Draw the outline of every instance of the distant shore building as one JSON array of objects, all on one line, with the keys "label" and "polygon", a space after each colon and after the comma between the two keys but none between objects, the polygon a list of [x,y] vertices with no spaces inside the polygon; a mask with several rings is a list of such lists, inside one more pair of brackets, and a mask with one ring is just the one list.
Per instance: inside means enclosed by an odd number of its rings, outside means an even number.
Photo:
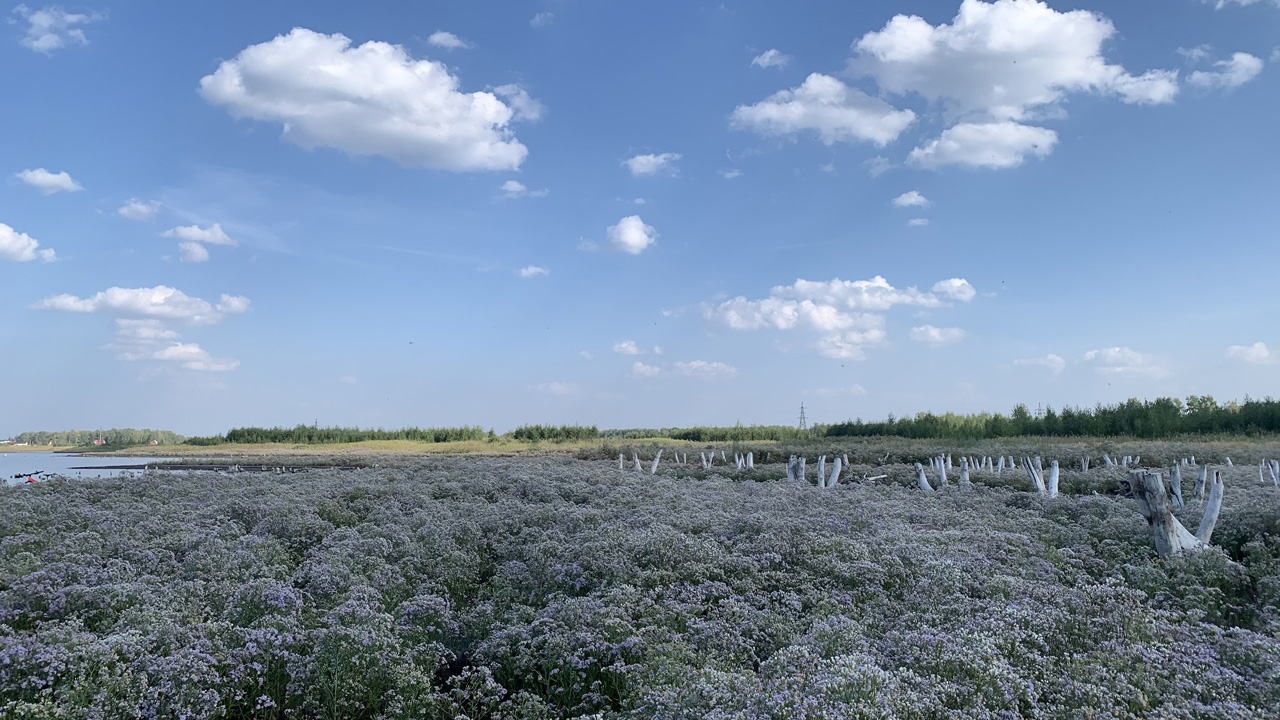
[{"label": "distant shore building", "polygon": [[95,438],[91,443],[96,446],[103,445],[107,444],[107,441],[103,438]]}]

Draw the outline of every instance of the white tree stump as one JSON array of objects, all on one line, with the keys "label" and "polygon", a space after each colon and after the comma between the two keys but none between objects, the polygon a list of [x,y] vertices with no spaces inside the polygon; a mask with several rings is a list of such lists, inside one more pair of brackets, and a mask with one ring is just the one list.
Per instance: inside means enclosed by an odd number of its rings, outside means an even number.
[{"label": "white tree stump", "polygon": [[796,458],[793,454],[788,460],[786,468],[787,480],[791,482],[796,482]]},{"label": "white tree stump", "polygon": [[817,474],[817,483],[819,488],[826,488],[825,457],[825,455],[821,455],[818,461]]},{"label": "white tree stump", "polygon": [[624,470],[624,457],[623,453],[619,453],[618,460],[618,468],[620,471]]},{"label": "white tree stump", "polygon": [[638,456],[638,452],[633,451],[633,455],[634,471],[642,472],[641,462]]},{"label": "white tree stump", "polygon": [[842,468],[842,459],[840,456],[836,456],[833,461],[833,466],[828,481],[828,486],[833,487],[837,486]]},{"label": "white tree stump", "polygon": [[748,469],[754,469],[753,452],[748,452],[746,458],[746,465]]},{"label": "white tree stump", "polygon": [[961,489],[969,489],[971,485],[969,467],[969,462],[967,458],[961,458],[961,468],[959,480],[959,485]]},{"label": "white tree stump", "polygon": [[1106,467],[1114,467],[1115,465],[1114,461],[1110,458],[1108,454],[1104,453],[1103,455],[1103,459]]},{"label": "white tree stump", "polygon": [[1220,473],[1215,473],[1214,483],[1210,491],[1210,499],[1197,533],[1193,536],[1173,514],[1170,500],[1165,491],[1160,473],[1135,470],[1130,472],[1130,482],[1139,510],[1152,529],[1157,552],[1161,558],[1191,552],[1197,552],[1207,547],[1221,507],[1223,488]]},{"label": "white tree stump", "polygon": [[659,466],[661,456],[663,451],[659,449],[652,463],[650,473],[655,476]]},{"label": "white tree stump", "polygon": [[939,487],[944,487],[947,483],[947,476],[946,471],[948,465],[944,458],[940,457],[939,460]]},{"label": "white tree stump", "polygon": [[1002,473],[1005,467],[1005,458],[1002,454],[999,458],[999,462],[996,468],[996,472],[998,476]]},{"label": "white tree stump", "polygon": [[1233,467],[1233,465],[1232,461],[1230,457],[1226,457],[1225,460],[1225,465],[1228,467]]},{"label": "white tree stump", "polygon": [[1174,508],[1180,508],[1184,506],[1181,488],[1181,466],[1176,463],[1171,467],[1170,476],[1171,501]]},{"label": "white tree stump", "polygon": [[1084,456],[1081,460],[1081,466],[1082,472],[1088,472],[1089,468],[1090,460],[1090,456]]},{"label": "white tree stump", "polygon": [[933,492],[933,489],[927,478],[923,467],[921,463],[915,463],[914,467],[919,488],[923,491],[928,492]]},{"label": "white tree stump", "polygon": [[1032,482],[1034,488],[1037,493],[1043,495],[1047,494],[1047,490],[1043,481],[1040,470],[1035,466],[1029,457],[1023,457],[1022,466],[1027,473]]},{"label": "white tree stump", "polygon": [[1055,460],[1051,462],[1048,484],[1048,497],[1053,498],[1058,497],[1059,473],[1059,462]]},{"label": "white tree stump", "polygon": [[1193,497],[1197,500],[1203,500],[1207,479],[1208,465],[1202,465],[1198,467],[1195,484],[1193,490]]}]

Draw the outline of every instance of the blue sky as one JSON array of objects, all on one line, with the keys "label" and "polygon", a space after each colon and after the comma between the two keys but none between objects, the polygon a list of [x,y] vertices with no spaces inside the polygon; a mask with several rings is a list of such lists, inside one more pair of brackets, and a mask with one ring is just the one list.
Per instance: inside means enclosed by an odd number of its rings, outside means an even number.
[{"label": "blue sky", "polygon": [[802,400],[816,421],[933,411],[1009,410],[1014,403],[1081,405],[1163,395],[1211,394],[1221,399],[1280,394],[1280,262],[1276,116],[1280,99],[1280,1],[1034,2],[1028,0],[868,3],[829,2],[619,3],[548,0],[529,3],[222,3],[17,5],[0,26],[0,76],[6,97],[0,191],[0,347],[4,348],[0,436],[31,429],[149,426],[202,435],[235,426],[310,423],[374,426],[482,424],[504,430],[525,422],[591,423],[611,427],[793,422]]}]

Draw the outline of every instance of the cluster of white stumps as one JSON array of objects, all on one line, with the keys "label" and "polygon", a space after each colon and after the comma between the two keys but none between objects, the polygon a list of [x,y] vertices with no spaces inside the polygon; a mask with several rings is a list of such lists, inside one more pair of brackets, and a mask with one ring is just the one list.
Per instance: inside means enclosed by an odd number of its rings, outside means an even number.
[{"label": "cluster of white stumps", "polygon": [[[1208,465],[1198,465],[1194,456],[1175,462],[1169,471],[1169,492],[1165,489],[1162,474],[1140,468],[1141,456],[1123,456],[1117,461],[1103,453],[1104,466],[1129,469],[1127,481],[1141,513],[1153,530],[1158,554],[1162,557],[1200,550],[1208,546],[1221,508],[1224,487],[1220,472],[1214,471],[1210,482]],[[1019,467],[1027,474],[1038,494],[1051,498],[1059,495],[1059,463],[1055,460],[1050,462],[1046,479],[1041,457],[1023,457],[1019,463],[1013,456],[960,457],[958,483],[961,490],[971,487],[970,470],[991,472],[1000,477],[1005,469],[1014,470]],[[1186,507],[1182,489],[1182,468],[1194,468],[1196,475],[1191,498],[1198,504],[1207,500],[1199,527],[1193,535],[1171,511]],[[822,489],[839,485],[842,469],[851,467],[846,454],[835,456],[828,472],[826,455],[819,456],[817,467],[817,486]],[[948,485],[947,471],[955,467],[951,454],[942,454],[929,460],[929,468],[937,473],[938,488]],[[806,484],[806,458],[792,455],[786,463],[786,481]],[[1260,482],[1266,484],[1268,474],[1272,484],[1280,488],[1280,460],[1260,459],[1258,469]],[[914,463],[918,487],[927,493],[935,490],[922,463]],[[732,462],[737,470],[755,468],[753,452],[734,453]],[[699,453],[700,466],[705,470],[711,469],[717,462],[715,451]],[[659,449],[648,468],[650,474],[657,474],[662,455]],[[675,451],[675,465],[688,465],[688,454]],[[638,452],[632,452],[632,463],[636,472],[644,471]],[[1091,457],[1085,456],[1080,459],[1080,471],[1089,472]],[[618,453],[618,469],[625,469],[624,454]],[[730,464],[726,454],[722,449],[718,460],[725,465]],[[1231,459],[1225,457],[1225,466],[1234,467]],[[867,480],[883,479],[888,475],[877,475]]]}]

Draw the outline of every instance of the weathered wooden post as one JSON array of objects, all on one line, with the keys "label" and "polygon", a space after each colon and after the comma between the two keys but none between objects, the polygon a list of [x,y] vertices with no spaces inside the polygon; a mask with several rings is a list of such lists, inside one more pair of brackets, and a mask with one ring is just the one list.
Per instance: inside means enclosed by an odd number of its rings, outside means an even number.
[{"label": "weathered wooden post", "polygon": [[1224,490],[1220,472],[1215,472],[1208,503],[1196,535],[1192,535],[1172,513],[1171,503],[1165,491],[1160,473],[1135,470],[1130,472],[1130,482],[1140,512],[1152,528],[1158,556],[1167,557],[1187,552],[1196,552],[1208,546],[1220,510]]},{"label": "weathered wooden post", "polygon": [[796,458],[793,454],[788,460],[786,468],[787,476],[787,480],[791,482],[796,482]]},{"label": "weathered wooden post", "polygon": [[914,467],[919,488],[923,491],[931,492],[934,491],[925,474],[924,468],[921,463],[915,463]]},{"label": "weathered wooden post", "polygon": [[817,481],[818,487],[822,488],[826,487],[825,458],[825,454],[819,457],[817,471]]},{"label": "weathered wooden post", "polygon": [[807,482],[806,477],[806,466],[807,458],[801,456],[798,460],[798,480],[801,482]]},{"label": "weathered wooden post", "polygon": [[623,453],[620,452],[618,458],[618,468],[620,471],[624,470],[624,458]]}]

